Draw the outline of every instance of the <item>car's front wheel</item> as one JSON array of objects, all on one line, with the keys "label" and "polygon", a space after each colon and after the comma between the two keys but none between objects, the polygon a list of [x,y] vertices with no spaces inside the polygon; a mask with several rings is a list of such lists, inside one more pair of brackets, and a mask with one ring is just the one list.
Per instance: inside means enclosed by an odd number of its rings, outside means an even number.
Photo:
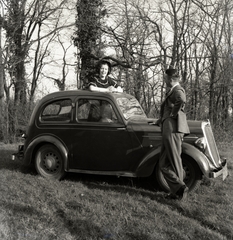
[{"label": "car's front wheel", "polygon": [[[190,192],[196,190],[200,184],[201,177],[202,175],[200,170],[195,161],[188,156],[184,155],[182,155],[182,161],[184,172],[184,181],[185,183],[188,187]],[[158,163],[155,172],[157,181],[162,190],[166,191],[164,192],[169,192],[169,187],[165,179],[164,178],[162,173],[160,169],[159,168]]]},{"label": "car's front wheel", "polygon": [[65,174],[64,165],[64,161],[60,152],[55,146],[50,144],[46,144],[38,149],[35,156],[35,167],[38,173],[42,176],[49,179],[57,179],[59,180],[63,178]]}]

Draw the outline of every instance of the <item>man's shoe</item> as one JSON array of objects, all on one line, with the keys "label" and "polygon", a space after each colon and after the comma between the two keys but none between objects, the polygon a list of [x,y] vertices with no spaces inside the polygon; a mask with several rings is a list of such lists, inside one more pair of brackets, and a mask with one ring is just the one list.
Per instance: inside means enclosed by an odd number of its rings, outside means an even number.
[{"label": "man's shoe", "polygon": [[184,185],[184,186],[181,187],[176,193],[176,194],[179,198],[179,200],[186,200],[188,195],[189,188],[188,187]]},{"label": "man's shoe", "polygon": [[167,194],[165,197],[165,199],[174,200],[178,200],[179,198],[179,196],[175,194],[171,193]]}]

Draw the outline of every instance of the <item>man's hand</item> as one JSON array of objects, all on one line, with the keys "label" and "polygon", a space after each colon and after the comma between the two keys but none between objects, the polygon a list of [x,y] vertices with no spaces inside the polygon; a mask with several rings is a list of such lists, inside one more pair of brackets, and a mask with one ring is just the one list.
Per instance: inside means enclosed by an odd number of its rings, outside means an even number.
[{"label": "man's hand", "polygon": [[123,90],[119,85],[117,88],[117,92],[122,93],[123,91]]},{"label": "man's hand", "polygon": [[175,117],[175,115],[171,113],[170,116],[172,118],[176,119],[177,118],[177,114]]},{"label": "man's hand", "polygon": [[112,87],[114,86],[109,86],[111,87],[108,87],[109,92],[114,92],[116,88]]},{"label": "man's hand", "polygon": [[161,128],[162,120],[161,118],[159,119],[155,122],[155,125],[160,126]]},{"label": "man's hand", "polygon": [[116,88],[112,86],[110,86],[109,88],[108,86],[109,92],[117,92],[122,93],[123,91],[123,89],[119,86]]}]

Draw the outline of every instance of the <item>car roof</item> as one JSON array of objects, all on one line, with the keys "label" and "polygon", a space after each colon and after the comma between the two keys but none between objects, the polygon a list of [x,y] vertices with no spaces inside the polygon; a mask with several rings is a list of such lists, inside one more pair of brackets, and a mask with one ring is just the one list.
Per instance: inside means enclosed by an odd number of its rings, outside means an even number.
[{"label": "car roof", "polygon": [[40,101],[41,102],[45,102],[52,99],[62,97],[80,96],[104,96],[116,99],[116,98],[125,96],[132,97],[132,96],[126,93],[119,93],[101,92],[96,92],[88,90],[67,90],[65,91],[59,91],[51,93],[43,97]]}]

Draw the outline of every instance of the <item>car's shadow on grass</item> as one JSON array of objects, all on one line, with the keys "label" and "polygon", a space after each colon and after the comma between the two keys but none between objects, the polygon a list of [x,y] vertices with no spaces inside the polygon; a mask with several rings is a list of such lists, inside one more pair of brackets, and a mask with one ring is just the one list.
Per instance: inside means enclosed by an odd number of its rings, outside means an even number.
[{"label": "car's shadow on grass", "polygon": [[[67,173],[65,177],[62,181],[67,181],[75,183],[81,183],[91,190],[89,191],[97,189],[105,191],[113,191],[128,194],[132,196],[136,196],[140,195],[156,201],[159,203],[174,207],[180,212],[184,211],[178,202],[165,199],[166,193],[161,190],[157,184],[154,177],[142,178],[119,177],[115,176],[94,175],[90,174],[72,173]],[[11,154],[15,151],[7,150],[1,151],[2,154],[0,158],[0,170],[7,170],[12,171],[19,172],[26,175],[31,175],[37,177],[38,175],[36,171],[34,166],[24,166],[19,160],[11,161]]]},{"label": "car's shadow on grass", "polygon": [[[112,190],[113,191],[127,192],[129,194],[137,194],[139,193],[143,195],[148,195],[148,197],[153,198],[155,197],[155,193],[161,193],[160,189],[156,182],[154,178],[139,178],[121,177],[113,176],[95,175],[89,174],[71,173],[67,173],[64,180],[74,182],[80,182],[85,185],[90,189]],[[23,163],[19,160],[11,160],[11,156],[16,150],[2,149],[0,151],[1,155],[0,160],[0,171],[4,169],[12,171],[20,172],[27,175],[27,174],[36,176],[38,175],[33,165],[27,166],[23,165]]]},{"label": "car's shadow on grass", "polygon": [[143,178],[136,178],[124,177],[110,176],[96,175],[82,174],[68,173],[66,176],[65,180],[76,182],[80,182],[85,185],[90,189],[98,189],[106,191],[107,190],[113,191],[126,192],[133,195],[138,194],[145,195],[152,199],[156,198],[157,194],[162,195],[160,194],[164,194],[159,187],[153,177]]}]

